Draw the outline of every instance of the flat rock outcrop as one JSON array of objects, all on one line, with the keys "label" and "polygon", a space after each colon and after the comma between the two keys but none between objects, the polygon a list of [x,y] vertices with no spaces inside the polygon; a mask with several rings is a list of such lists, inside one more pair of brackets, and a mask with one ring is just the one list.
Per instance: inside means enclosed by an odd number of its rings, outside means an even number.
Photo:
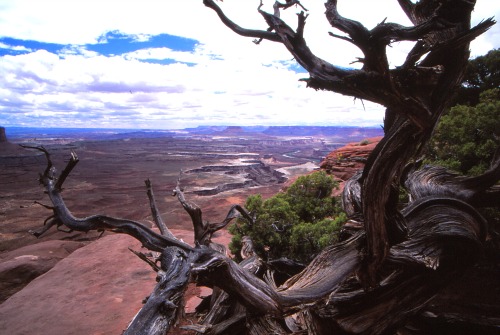
[{"label": "flat rock outcrop", "polygon": [[70,241],[53,240],[39,243],[20,248],[0,255],[0,303],[4,302],[8,298],[26,286],[29,282],[53,268],[58,262],[66,257],[76,250],[86,245],[86,243]]},{"label": "flat rock outcrop", "polygon": [[0,305],[0,328],[4,334],[16,335],[59,334],[73,335],[94,334],[121,334],[135,314],[141,308],[143,299],[151,292],[155,282],[155,274],[149,266],[131,253],[128,249],[140,250],[140,243],[129,236],[116,234],[106,236],[76,251],[56,264],[51,270],[33,280],[23,289],[12,296]]}]

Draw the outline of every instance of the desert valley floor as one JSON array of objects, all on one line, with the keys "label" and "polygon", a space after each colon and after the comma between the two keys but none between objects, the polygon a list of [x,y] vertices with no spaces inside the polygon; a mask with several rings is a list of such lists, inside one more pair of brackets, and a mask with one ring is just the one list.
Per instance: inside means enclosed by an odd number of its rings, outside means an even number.
[{"label": "desert valley floor", "polygon": [[[50,205],[37,179],[46,166],[46,158],[40,151],[20,147],[18,143],[33,146],[43,145],[49,152],[58,171],[63,171],[72,151],[79,157],[79,162],[64,184],[63,196],[69,209],[78,217],[100,214],[135,220],[149,226],[153,225],[144,180],[151,179],[159,209],[166,225],[180,238],[192,244],[191,223],[189,217],[172,193],[179,179],[187,199],[202,208],[204,220],[222,222],[232,204],[244,204],[247,195],[259,193],[266,197],[278,192],[297,177],[318,168],[321,161],[329,152],[349,142],[358,142],[365,138],[376,136],[381,130],[345,129],[340,133],[292,134],[291,129],[274,130],[274,134],[250,133],[234,128],[223,130],[217,129],[212,133],[159,136],[148,134],[124,134],[101,138],[52,136],[36,138],[27,137],[0,144],[0,278],[9,287],[15,286],[15,281],[41,264],[45,266],[29,284],[11,296],[5,292],[0,302],[0,329],[9,334],[120,334],[137,311],[154,285],[154,271],[127,250],[142,248],[138,242],[127,236],[106,233],[100,237],[98,233],[62,232],[53,228],[37,239],[28,231],[40,229],[51,212],[39,204]],[[188,308],[192,309],[199,296],[206,294],[201,288],[189,287]],[[230,238],[229,232],[221,231],[214,240],[227,245]]]},{"label": "desert valley floor", "polygon": [[[171,137],[141,137],[137,134],[122,134],[114,139],[76,140],[72,138],[54,138],[22,139],[23,144],[34,146],[43,145],[51,153],[54,164],[59,171],[63,169],[73,150],[80,161],[65,183],[64,196],[70,210],[77,216],[103,214],[140,221],[146,223],[152,221],[144,181],[150,178],[163,219],[170,228],[190,228],[189,217],[171,194],[179,178],[187,196],[203,210],[204,218],[212,222],[223,219],[232,204],[243,204],[249,194],[260,193],[265,196],[275,194],[289,181],[318,167],[321,160],[331,151],[349,142],[359,141],[376,134],[379,129],[348,128],[341,133],[326,134],[322,133],[309,136],[298,136],[288,129],[291,134],[273,136],[244,132],[234,127],[228,130],[208,134]],[[46,159],[41,152],[8,143],[10,147],[0,147],[0,252],[34,243],[33,236],[27,232],[40,227],[51,212],[34,202],[47,203],[46,198],[37,180],[39,174],[45,169]],[[72,239],[93,237],[63,234],[50,230],[45,236],[38,240],[63,238]]]}]

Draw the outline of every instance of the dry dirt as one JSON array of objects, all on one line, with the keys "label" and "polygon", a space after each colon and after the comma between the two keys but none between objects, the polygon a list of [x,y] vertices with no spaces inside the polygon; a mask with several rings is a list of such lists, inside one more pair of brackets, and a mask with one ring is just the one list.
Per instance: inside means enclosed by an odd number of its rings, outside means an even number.
[{"label": "dry dirt", "polygon": [[[205,221],[215,222],[223,220],[231,205],[236,203],[243,204],[248,194],[259,193],[268,196],[277,193],[285,184],[278,184],[227,191],[213,196],[198,196],[189,192],[200,187],[214,186],[207,178],[229,183],[245,177],[226,174],[182,174],[180,172],[215,164],[228,164],[228,160],[234,161],[235,157],[207,154],[212,148],[221,146],[217,143],[205,143],[204,147],[192,149],[192,153],[177,154],[166,139],[133,139],[129,140],[85,142],[48,146],[54,164],[60,172],[64,167],[72,150],[76,152],[80,161],[65,183],[63,194],[68,207],[77,216],[85,216],[95,214],[103,214],[135,220],[151,225],[151,216],[144,181],[149,178],[153,184],[158,206],[165,222],[170,228],[181,229],[190,229],[191,224],[188,216],[171,194],[181,174],[181,185],[185,190],[187,198],[202,207]],[[36,203],[49,204],[37,180],[39,173],[45,169],[46,163],[45,156],[35,150],[19,148],[15,151],[2,151],[0,147],[0,253],[29,244],[36,243],[50,239],[86,240],[95,238],[95,233],[63,233],[52,230],[37,240],[27,232],[41,227],[45,219],[51,212]],[[275,161],[274,167],[278,168],[303,164],[303,160],[289,160],[285,162]]]}]

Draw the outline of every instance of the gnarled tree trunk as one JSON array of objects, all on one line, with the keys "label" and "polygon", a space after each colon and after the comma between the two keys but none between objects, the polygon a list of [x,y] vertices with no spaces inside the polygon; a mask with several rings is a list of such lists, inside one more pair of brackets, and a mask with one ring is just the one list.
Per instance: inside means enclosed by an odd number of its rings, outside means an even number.
[{"label": "gnarled tree trunk", "polygon": [[[242,28],[230,20],[214,0],[203,0],[204,4],[215,11],[225,25],[240,35],[283,44],[301,66],[309,72],[308,86],[372,101],[387,106],[384,124],[385,136],[370,156],[364,170],[348,182],[343,195],[344,206],[352,222],[344,240],[325,250],[299,273],[286,263],[276,264],[267,263],[248,250],[245,261],[238,265],[226,256],[222,247],[211,243],[211,235],[239,215],[254,220],[242,207],[234,206],[220,225],[203,222],[201,209],[187,201],[179,187],[173,191],[193,221],[196,245],[190,246],[178,240],[168,231],[155,211],[154,197],[151,203],[155,220],[163,234],[158,234],[137,222],[98,215],[76,219],[65,205],[61,194],[63,182],[77,162],[75,155],[58,178],[47,151],[48,166],[40,179],[52,203],[53,214],[40,234],[54,225],[63,225],[74,230],[107,230],[131,235],[138,239],[149,249],[161,253],[158,267],[154,259],[148,261],[158,273],[158,284],[142,310],[134,319],[126,333],[133,334],[161,334],[168,331],[182,313],[182,295],[189,281],[214,288],[207,315],[201,323],[188,328],[200,334],[387,334],[395,333],[411,334],[453,331],[457,326],[492,334],[499,331],[500,298],[495,303],[467,305],[466,296],[455,290],[464,278],[474,278],[478,272],[491,283],[498,274],[498,264],[482,255],[493,227],[478,212],[478,207],[499,205],[500,154],[485,175],[472,178],[458,177],[439,168],[429,167],[420,170],[416,161],[461,81],[468,57],[469,42],[494,24],[492,18],[470,28],[470,15],[476,1],[454,0],[397,1],[414,25],[409,27],[384,22],[369,30],[359,22],[342,17],[338,11],[336,0],[326,1],[326,17],[332,26],[346,34],[338,37],[355,44],[364,54],[362,69],[345,70],[317,57],[309,49],[303,36],[307,16],[302,11],[298,16],[298,26],[295,31],[280,19],[280,11],[301,4],[295,0],[275,5],[273,14],[257,9],[270,28],[263,31]],[[389,68],[385,49],[391,42],[404,40],[415,41],[415,45],[402,66],[394,69]],[[287,267],[288,281],[275,284],[273,273]],[[410,195],[410,203],[399,203],[399,187],[405,187]],[[463,305],[456,309],[450,308],[450,296]]]}]

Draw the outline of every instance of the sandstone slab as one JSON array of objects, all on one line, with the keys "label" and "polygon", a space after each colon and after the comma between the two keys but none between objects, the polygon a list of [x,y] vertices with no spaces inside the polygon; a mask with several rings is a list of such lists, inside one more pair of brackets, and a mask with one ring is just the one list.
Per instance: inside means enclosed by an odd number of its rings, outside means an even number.
[{"label": "sandstone slab", "polygon": [[153,289],[155,282],[155,274],[148,265],[133,255],[127,248],[131,247],[135,250],[140,250],[140,243],[127,235],[108,235],[76,251],[56,264],[51,270],[36,278],[23,289],[6,300],[0,307],[0,329],[3,334],[18,335],[36,335],[57,334],[74,335],[121,334],[133,317],[142,306],[142,301]]},{"label": "sandstone slab", "polygon": [[15,293],[19,291],[31,281],[37,277],[48,271],[53,267],[61,260],[66,257],[79,248],[84,247],[86,243],[69,241],[53,240],[39,243],[23,247],[6,253],[0,254],[0,304]]}]

